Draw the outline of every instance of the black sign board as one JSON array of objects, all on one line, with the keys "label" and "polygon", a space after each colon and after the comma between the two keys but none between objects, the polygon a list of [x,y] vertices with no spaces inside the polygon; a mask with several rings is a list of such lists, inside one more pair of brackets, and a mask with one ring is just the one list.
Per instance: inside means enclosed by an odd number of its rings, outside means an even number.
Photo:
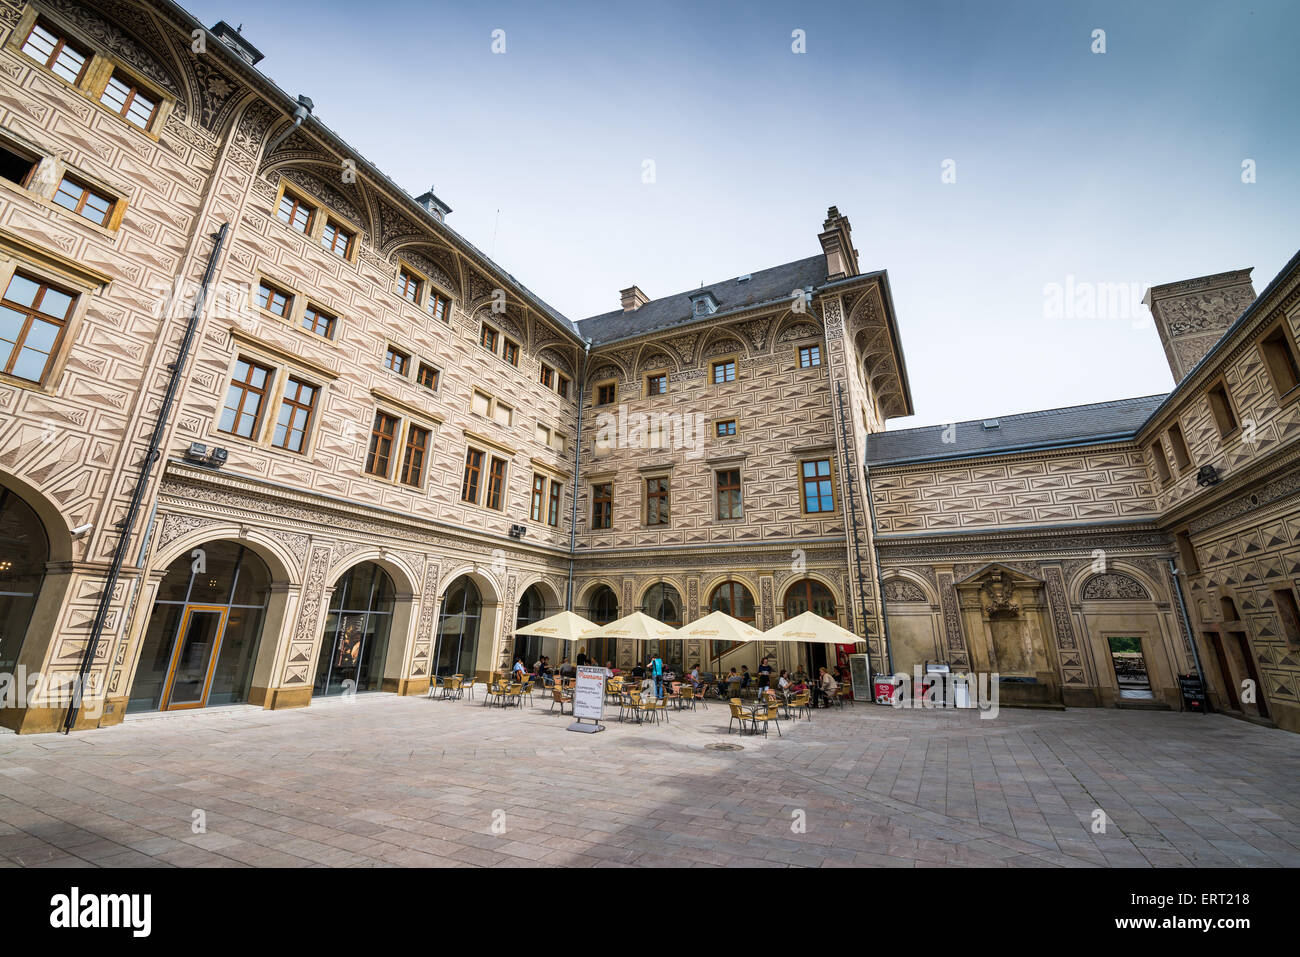
[{"label": "black sign board", "polygon": [[1208,709],[1204,686],[1199,676],[1194,673],[1178,675],[1181,694],[1187,710],[1204,714]]}]

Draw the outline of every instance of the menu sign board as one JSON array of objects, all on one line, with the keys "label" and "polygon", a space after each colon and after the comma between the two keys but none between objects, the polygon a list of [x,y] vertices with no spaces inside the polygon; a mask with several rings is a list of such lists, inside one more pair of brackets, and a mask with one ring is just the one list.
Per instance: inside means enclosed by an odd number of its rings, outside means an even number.
[{"label": "menu sign board", "polygon": [[601,720],[603,716],[603,706],[605,695],[606,669],[602,667],[579,666],[577,670],[576,685],[573,697],[573,714],[576,719]]},{"label": "menu sign board", "polygon": [[868,655],[864,654],[852,654],[848,656],[850,675],[854,700],[869,701],[873,699],[874,695]]}]

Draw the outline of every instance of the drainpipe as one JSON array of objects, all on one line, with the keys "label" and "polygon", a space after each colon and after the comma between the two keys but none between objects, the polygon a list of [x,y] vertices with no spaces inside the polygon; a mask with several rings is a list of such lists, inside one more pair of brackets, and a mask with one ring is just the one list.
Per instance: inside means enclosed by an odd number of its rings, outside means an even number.
[{"label": "drainpipe", "polygon": [[883,577],[883,570],[876,542],[877,530],[876,521],[870,488],[869,467],[864,462],[863,466],[864,486],[864,496],[868,506],[872,552],[875,562],[878,593],[878,602],[881,612],[887,669],[886,673],[891,675],[895,672],[892,660],[892,642],[890,636]]},{"label": "drainpipe", "polygon": [[1174,560],[1170,558],[1168,562],[1180,611],[1183,624],[1191,647],[1194,664],[1208,703],[1208,688],[1201,662],[1195,636],[1191,628],[1181,584],[1181,576]]},{"label": "drainpipe", "polygon": [[293,114],[293,124],[279,136],[269,143],[264,151],[263,156],[268,156],[294,132],[300,127],[305,120],[312,112],[314,104],[310,98],[304,95],[298,95],[298,104]]},{"label": "drainpipe", "polygon": [[582,443],[582,420],[585,378],[591,343],[589,339],[584,341],[584,350],[580,366],[580,373],[577,383],[577,421],[574,448],[574,475],[572,493],[573,498],[572,507],[570,554],[565,606],[571,612],[572,607],[575,561],[577,518],[577,509],[580,463]]},{"label": "drainpipe", "polygon": [[121,530],[85,649],[81,658],[69,708],[65,715],[62,730],[66,735],[74,727],[84,693],[85,683],[95,657],[95,650],[103,634],[114,590],[129,548],[132,533],[155,463],[161,456],[161,444],[182,379],[185,367],[218,260],[229,230],[229,223],[224,223],[213,237],[214,242],[199,289],[174,361],[171,365],[171,373],[151,438],[140,467],[140,476],[132,491],[126,515],[120,523]]}]

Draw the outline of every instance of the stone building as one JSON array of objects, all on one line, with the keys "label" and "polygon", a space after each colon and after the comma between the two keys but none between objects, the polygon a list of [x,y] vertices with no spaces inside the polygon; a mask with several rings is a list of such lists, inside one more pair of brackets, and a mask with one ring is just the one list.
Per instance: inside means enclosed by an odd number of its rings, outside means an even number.
[{"label": "stone building", "polygon": [[[434,676],[507,667],[513,654],[572,653],[511,637],[518,625],[569,607],[600,621],[639,609],[672,623],[722,608],[765,628],[810,607],[862,635],[877,669],[939,659],[1002,674],[1004,701],[1042,706],[1142,703],[1180,707],[1175,675],[1195,669],[1175,583],[1181,579],[1202,664],[1217,705],[1295,728],[1295,262],[1256,300],[1243,273],[1157,288],[1150,292],[1156,319],[1179,385],[1171,395],[1004,418],[997,426],[960,422],[949,444],[935,430],[883,431],[887,420],[913,412],[887,274],[860,270],[848,222],[833,206],[812,245],[815,256],[654,300],[634,285],[620,292],[620,308],[574,323],[528,290],[448,225],[449,207],[431,191],[413,199],[257,69],[261,54],[225,23],[207,29],[169,0],[0,0],[0,725],[39,732],[65,723],[72,689],[86,676],[76,727],[108,725],[130,712],[245,704],[300,708],[316,697],[360,691],[420,694]],[[781,664],[818,664],[823,651],[615,643],[580,648],[624,665],[648,649],[675,665],[756,663],[769,650]]]}]

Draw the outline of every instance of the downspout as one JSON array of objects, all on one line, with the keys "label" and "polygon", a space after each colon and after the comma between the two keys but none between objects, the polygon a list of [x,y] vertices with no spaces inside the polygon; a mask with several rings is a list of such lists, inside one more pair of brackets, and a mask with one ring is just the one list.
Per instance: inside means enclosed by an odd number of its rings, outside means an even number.
[{"label": "downspout", "polygon": [[262,155],[266,158],[293,133],[297,130],[311,113],[314,107],[313,101],[305,95],[298,95],[298,105],[295,109],[292,118],[293,124],[267,145]]},{"label": "downspout", "polygon": [[66,735],[74,727],[84,694],[85,683],[95,657],[95,650],[103,634],[114,591],[130,545],[131,536],[155,463],[160,457],[161,444],[182,379],[185,367],[210,285],[229,229],[227,221],[213,237],[214,244],[175,359],[171,365],[171,373],[150,441],[140,467],[140,476],[133,489],[126,514],[120,524],[121,530],[87,643],[80,662],[69,708],[65,715],[62,730]]},{"label": "downspout", "polygon": [[1174,585],[1175,594],[1177,598],[1183,624],[1192,652],[1193,659],[1199,679],[1206,696],[1206,703],[1209,704],[1208,688],[1201,662],[1195,636],[1191,628],[1181,584],[1181,576],[1174,560],[1170,558],[1168,562]]},{"label": "downspout", "polygon": [[887,669],[886,673],[891,675],[895,672],[892,660],[892,645],[889,628],[883,577],[883,570],[876,542],[877,538],[877,529],[870,487],[869,467],[863,462],[864,496],[868,507],[872,554],[875,562],[879,605],[881,613]]},{"label": "downspout", "polygon": [[584,392],[586,369],[589,356],[591,340],[584,340],[584,350],[580,366],[580,373],[577,383],[577,421],[574,448],[574,470],[570,549],[568,577],[565,606],[567,610],[572,611],[576,542],[578,490],[579,486],[579,474],[582,443],[582,427]]}]

